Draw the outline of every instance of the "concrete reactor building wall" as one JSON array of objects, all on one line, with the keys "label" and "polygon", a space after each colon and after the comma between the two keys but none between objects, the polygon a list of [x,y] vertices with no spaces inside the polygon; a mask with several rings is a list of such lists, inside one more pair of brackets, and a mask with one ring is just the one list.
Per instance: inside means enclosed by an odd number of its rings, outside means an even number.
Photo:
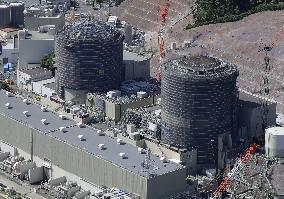
[{"label": "concrete reactor building wall", "polygon": [[10,3],[11,11],[11,24],[13,27],[17,27],[24,26],[24,10],[25,8],[24,3],[18,2],[16,3]]},{"label": "concrete reactor building wall", "polygon": [[[78,91],[82,91],[84,95],[86,91],[93,92],[107,91],[109,90],[116,89],[120,84],[123,79],[124,68],[123,65],[123,41],[124,37],[121,33],[105,23],[98,21],[92,22],[88,20],[82,21],[82,20],[66,26],[57,34],[55,50],[55,61],[58,69],[57,88],[59,96],[65,98],[65,89],[68,89],[68,96],[70,96],[71,91],[74,90],[76,96],[78,95]],[[72,96],[71,99],[65,99],[66,100],[72,100]]]},{"label": "concrete reactor building wall", "polygon": [[162,142],[182,148],[193,148],[197,149],[198,159],[198,164],[206,164],[209,162],[213,163],[214,158],[208,158],[209,153],[214,157],[213,151],[217,151],[218,135],[226,133],[232,134],[236,129],[236,112],[237,94],[236,80],[238,75],[238,71],[236,67],[232,65],[224,63],[216,58],[203,56],[187,57],[184,56],[164,63],[162,67],[162,81],[161,96],[162,100],[161,104],[162,114],[162,134],[161,136]]}]

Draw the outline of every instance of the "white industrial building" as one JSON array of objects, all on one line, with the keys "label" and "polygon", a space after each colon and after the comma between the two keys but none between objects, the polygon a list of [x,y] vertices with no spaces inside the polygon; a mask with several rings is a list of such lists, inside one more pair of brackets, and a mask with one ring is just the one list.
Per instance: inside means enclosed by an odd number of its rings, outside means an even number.
[{"label": "white industrial building", "polygon": [[55,89],[55,78],[49,78],[51,79],[47,79],[39,81],[32,82],[32,92],[39,95],[47,98],[50,99],[50,97],[56,94]]},{"label": "white industrial building", "polygon": [[[39,67],[39,65],[37,64],[31,64],[27,65],[31,67],[31,68],[17,70],[17,86],[22,89],[28,90],[29,91],[33,91],[33,82],[36,82],[49,79],[52,78],[52,72],[44,68]],[[36,67],[32,67],[30,65],[34,66],[38,66]]]},{"label": "white industrial building", "polygon": [[48,179],[56,179],[65,176],[92,193],[98,190],[100,186],[115,187],[139,195],[141,199],[158,199],[186,190],[186,167],[170,161],[166,162],[153,155],[148,156],[145,151],[107,136],[97,130],[85,126],[79,125],[63,116],[59,116],[34,104],[29,103],[27,101],[0,90],[0,124],[2,128],[0,145],[2,153],[9,152],[13,156],[21,156],[26,159],[30,159],[35,162],[37,167],[43,167]]},{"label": "white industrial building", "polygon": [[40,63],[40,62],[44,56],[49,54],[49,53],[53,52],[54,48],[54,31],[50,30],[52,31],[46,33],[35,31],[21,30],[18,35],[19,39],[19,69],[23,69],[28,68],[28,64],[36,64]]},{"label": "white industrial building", "polygon": [[265,139],[265,149],[266,153],[268,156],[272,156],[284,158],[284,127],[272,127],[267,129],[266,128]]}]

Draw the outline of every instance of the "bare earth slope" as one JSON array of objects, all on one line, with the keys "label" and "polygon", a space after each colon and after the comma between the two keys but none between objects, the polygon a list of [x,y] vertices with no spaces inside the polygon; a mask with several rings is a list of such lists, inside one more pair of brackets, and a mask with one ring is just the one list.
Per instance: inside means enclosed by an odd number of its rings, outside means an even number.
[{"label": "bare earth slope", "polygon": [[[158,15],[157,6],[157,0],[126,0],[118,7],[114,7],[112,10],[112,14],[118,16],[123,20],[144,31],[157,31],[159,27]],[[178,20],[179,17],[186,13],[190,10],[190,4],[191,0],[175,0],[170,2],[169,17],[169,21],[174,20]]]},{"label": "bare earth slope", "polygon": [[[240,71],[239,82],[240,88],[252,92],[259,92],[261,83],[264,65],[264,53],[259,53],[258,51],[261,40],[266,43],[271,43],[271,40],[284,24],[284,11],[277,11],[273,12],[265,12],[252,15],[240,21],[231,23],[210,25],[201,27],[186,31],[182,31],[172,34],[171,38],[174,38],[179,41],[191,39],[197,34],[202,34],[195,43],[199,45],[203,45],[207,50],[210,53],[217,55],[230,62],[238,65]],[[284,59],[284,34],[282,39],[270,54],[272,59],[271,63],[272,69],[270,76],[271,94],[271,98],[275,99],[278,103],[277,112],[284,114],[284,71],[283,67]]]},{"label": "bare earth slope", "polygon": [[[245,18],[241,21],[228,23],[208,25],[189,30],[184,30],[185,27],[192,18],[190,14],[190,0],[176,0],[171,2],[171,9],[169,12],[167,43],[168,47],[170,41],[176,41],[179,45],[185,40],[192,40],[197,35],[201,35],[194,43],[204,47],[204,51],[218,56],[227,61],[238,65],[240,71],[239,82],[239,87],[247,91],[257,93],[260,89],[260,85],[262,81],[262,77],[264,64],[264,54],[258,52],[260,42],[270,43],[272,38],[280,29],[284,24],[284,11],[271,11],[254,14]],[[157,11],[156,0],[125,0],[119,7],[112,10],[112,13],[120,17],[134,26],[139,28],[147,32],[157,32],[159,27]],[[284,35],[283,38],[271,52],[271,64],[273,67],[270,75],[271,97],[278,102],[277,112],[284,114],[284,71],[283,67],[284,63]],[[152,74],[157,71],[158,65],[158,55],[152,59]],[[152,46],[157,46],[155,39],[155,34],[152,41]],[[191,52],[197,51],[195,48],[185,50]]]}]

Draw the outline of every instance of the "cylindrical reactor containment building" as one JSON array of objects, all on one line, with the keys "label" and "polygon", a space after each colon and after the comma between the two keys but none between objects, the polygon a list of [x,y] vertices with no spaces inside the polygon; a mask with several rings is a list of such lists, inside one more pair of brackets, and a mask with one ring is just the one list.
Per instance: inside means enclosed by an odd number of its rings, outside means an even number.
[{"label": "cylindrical reactor containment building", "polygon": [[55,62],[57,69],[57,90],[60,97],[65,98],[66,94],[74,93],[74,95],[80,95],[80,91],[89,92],[100,92],[118,88],[123,78],[123,41],[124,37],[122,33],[110,26],[100,21],[80,20],[66,26],[56,34],[55,57]]},{"label": "cylindrical reactor containment building", "polygon": [[24,10],[25,8],[24,3],[20,2],[16,2],[18,3],[10,3],[11,13],[11,25],[14,27],[24,26]]},{"label": "cylindrical reactor containment building", "polygon": [[10,7],[8,5],[0,4],[0,29],[8,27],[10,24]]},{"label": "cylindrical reactor containment building", "polygon": [[218,140],[218,135],[225,133],[232,133],[236,124],[236,115],[237,92],[236,81],[238,74],[236,66],[225,63],[215,58],[206,56],[198,56],[188,57],[185,56],[165,62],[162,66],[162,86],[161,91],[162,101],[161,105],[162,113],[162,127],[161,138],[163,143],[169,144],[179,148],[197,149],[198,159],[198,164],[203,164],[212,163],[215,158],[208,158],[213,151],[216,151]]}]

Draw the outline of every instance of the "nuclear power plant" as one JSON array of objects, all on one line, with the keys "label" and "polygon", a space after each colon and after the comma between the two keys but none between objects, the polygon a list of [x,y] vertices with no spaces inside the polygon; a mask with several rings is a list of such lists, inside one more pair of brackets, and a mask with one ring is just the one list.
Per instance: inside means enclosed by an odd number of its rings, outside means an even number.
[{"label": "nuclear power plant", "polygon": [[[222,28],[227,24],[216,24],[217,28],[197,28],[194,23],[184,36],[177,30],[185,25],[184,19],[192,16],[192,2],[184,0],[166,1],[142,0],[104,1],[53,0],[43,1],[25,0],[21,2],[7,0],[0,4],[0,86],[0,198],[51,199],[250,199],[281,199],[284,192],[283,166],[284,150],[284,117],[281,113],[282,102],[277,101],[271,96],[283,95],[282,68],[275,65],[281,58],[270,59],[270,53],[281,39],[284,29],[274,38],[272,47],[261,44],[257,52],[264,52],[262,62],[254,61],[258,68],[247,68],[252,58],[242,57],[237,53],[256,47],[250,41],[242,49],[238,44],[255,37],[255,31],[238,28],[255,16]],[[233,49],[228,50],[225,44],[234,38]],[[250,83],[249,78],[255,79],[254,85]]]}]

